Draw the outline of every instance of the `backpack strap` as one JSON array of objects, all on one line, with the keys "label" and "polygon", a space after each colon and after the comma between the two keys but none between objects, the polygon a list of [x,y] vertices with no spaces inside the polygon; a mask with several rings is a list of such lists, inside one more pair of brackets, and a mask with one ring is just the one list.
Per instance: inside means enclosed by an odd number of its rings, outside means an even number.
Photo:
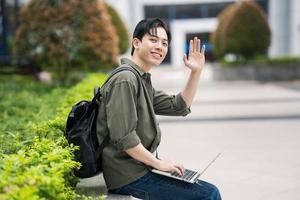
[{"label": "backpack strap", "polygon": [[[122,66],[118,68],[113,71],[101,87],[102,87],[116,74],[122,71],[123,71],[127,70],[132,72],[136,76],[138,83],[138,89],[137,94],[138,98],[140,96],[140,92],[141,84],[140,75],[139,73],[135,68],[131,67],[124,66],[123,68]],[[92,101],[94,101],[100,97],[101,95],[100,89],[102,88],[98,87],[95,87],[94,90],[94,97]]]}]

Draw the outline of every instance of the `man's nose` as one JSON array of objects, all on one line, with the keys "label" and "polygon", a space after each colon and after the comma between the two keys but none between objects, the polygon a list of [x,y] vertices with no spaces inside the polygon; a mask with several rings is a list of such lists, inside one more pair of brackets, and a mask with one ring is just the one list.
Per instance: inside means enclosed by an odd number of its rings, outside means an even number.
[{"label": "man's nose", "polygon": [[162,51],[163,44],[160,42],[158,42],[155,47],[156,49]]}]

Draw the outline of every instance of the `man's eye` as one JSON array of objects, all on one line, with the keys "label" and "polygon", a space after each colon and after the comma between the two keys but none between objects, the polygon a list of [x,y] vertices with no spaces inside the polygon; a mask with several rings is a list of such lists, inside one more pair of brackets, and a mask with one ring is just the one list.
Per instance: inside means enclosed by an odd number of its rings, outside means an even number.
[{"label": "man's eye", "polygon": [[151,38],[150,41],[155,42],[156,42],[156,39]]},{"label": "man's eye", "polygon": [[163,46],[168,47],[168,43],[163,43]]}]

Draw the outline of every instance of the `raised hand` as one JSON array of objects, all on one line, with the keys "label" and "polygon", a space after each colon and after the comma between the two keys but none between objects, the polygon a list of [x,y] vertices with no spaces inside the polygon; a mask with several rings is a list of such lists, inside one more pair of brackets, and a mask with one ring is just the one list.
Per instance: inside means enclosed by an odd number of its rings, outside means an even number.
[{"label": "raised hand", "polygon": [[205,61],[205,57],[204,52],[205,54],[205,49],[203,46],[201,49],[200,41],[201,40],[196,37],[195,36],[193,40],[190,40],[190,44],[188,57],[188,59],[186,54],[184,54],[183,60],[186,67],[188,67],[193,72],[201,72],[204,66]]}]

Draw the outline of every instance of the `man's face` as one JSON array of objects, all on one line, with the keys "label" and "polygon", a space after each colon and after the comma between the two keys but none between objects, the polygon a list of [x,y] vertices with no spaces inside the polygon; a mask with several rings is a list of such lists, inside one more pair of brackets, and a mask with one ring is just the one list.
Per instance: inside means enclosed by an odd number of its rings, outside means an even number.
[{"label": "man's face", "polygon": [[158,27],[157,30],[157,34],[155,35],[146,34],[142,39],[142,41],[138,40],[140,39],[135,38],[133,42],[135,46],[135,52],[133,53],[136,53],[146,66],[158,66],[164,59],[165,58],[168,51],[168,47],[169,43],[168,42],[168,38],[166,32],[162,27]]}]

